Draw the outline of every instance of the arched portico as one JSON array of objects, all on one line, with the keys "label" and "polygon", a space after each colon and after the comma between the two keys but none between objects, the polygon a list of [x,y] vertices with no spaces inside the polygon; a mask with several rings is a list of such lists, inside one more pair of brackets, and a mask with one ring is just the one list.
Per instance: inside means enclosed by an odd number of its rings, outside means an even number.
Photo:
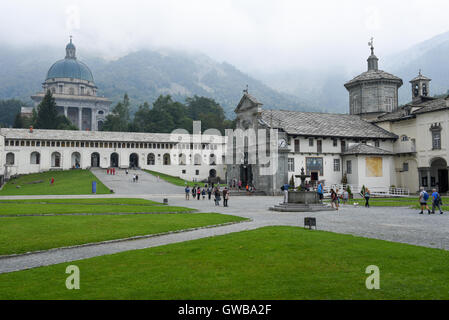
[{"label": "arched portico", "polygon": [[100,157],[99,153],[95,152],[91,154],[91,166],[92,168],[99,167],[100,165]]},{"label": "arched portico", "polygon": [[132,153],[129,158],[129,167],[132,168],[138,168],[139,166],[139,158],[137,154],[136,153]]},{"label": "arched portico", "polygon": [[448,171],[447,162],[444,158],[440,157],[437,157],[430,159],[428,167],[419,168],[420,181],[420,185],[426,189],[430,190],[434,188],[440,193],[444,193],[448,192],[449,188],[449,175]]},{"label": "arched portico", "polygon": [[119,165],[119,155],[115,152],[111,154],[110,159],[110,167],[115,168],[117,168]]},{"label": "arched portico", "polygon": [[435,158],[430,161],[430,166],[431,182],[430,180],[431,187],[436,187],[437,190],[444,193],[448,191],[448,169],[446,160],[442,158]]},{"label": "arched portico", "polygon": [[72,168],[81,168],[81,156],[79,152],[73,152],[71,158],[71,164]]}]

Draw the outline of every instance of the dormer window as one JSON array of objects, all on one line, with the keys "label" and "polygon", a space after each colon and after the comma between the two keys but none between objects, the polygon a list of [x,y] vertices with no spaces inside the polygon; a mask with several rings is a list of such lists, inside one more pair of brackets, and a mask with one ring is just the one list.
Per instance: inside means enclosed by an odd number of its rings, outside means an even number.
[{"label": "dormer window", "polygon": [[404,135],[402,136],[401,137],[401,141],[404,142],[409,141],[409,140],[408,136]]},{"label": "dormer window", "polygon": [[422,87],[423,92],[423,96],[427,96],[428,95],[427,88],[426,84],[423,84]]}]

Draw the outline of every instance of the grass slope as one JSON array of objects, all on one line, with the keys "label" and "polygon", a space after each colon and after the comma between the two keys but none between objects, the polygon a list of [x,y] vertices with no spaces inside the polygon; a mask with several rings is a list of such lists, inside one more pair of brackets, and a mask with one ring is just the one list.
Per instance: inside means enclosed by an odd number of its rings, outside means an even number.
[{"label": "grass slope", "polygon": [[155,176],[158,176],[165,181],[175,185],[185,187],[186,183],[191,187],[196,186],[194,185],[199,185],[203,186],[204,184],[205,183],[198,182],[194,182],[186,180],[180,178],[165,174],[154,171],[148,170],[142,170],[149,173]]},{"label": "grass slope", "polygon": [[[110,194],[110,190],[96,177],[88,170],[69,170],[67,171],[51,171],[42,173],[30,174],[21,176],[16,179],[10,180],[0,191],[0,196],[19,195],[65,195],[88,194],[92,194],[92,181],[97,181],[97,194]],[[49,184],[52,177],[55,179],[54,185]],[[32,183],[37,181],[44,181],[41,183]],[[20,189],[16,187],[20,185]]]},{"label": "grass slope", "polygon": [[80,244],[123,238],[140,235],[146,235],[165,232],[245,220],[239,217],[214,213],[197,213],[193,214],[155,215],[85,216],[18,217],[4,218],[0,220],[0,255],[14,254]]},{"label": "grass slope", "polygon": [[[449,252],[441,250],[320,231],[311,231],[296,227],[267,227],[261,229],[152,248],[132,251],[62,264],[0,275],[0,299],[449,299],[449,270],[447,266]],[[77,265],[80,269],[80,290],[67,290],[65,286],[67,276],[65,272],[67,265]],[[367,290],[365,286],[367,275],[364,270],[371,265],[377,265],[380,269],[380,290]]]}]

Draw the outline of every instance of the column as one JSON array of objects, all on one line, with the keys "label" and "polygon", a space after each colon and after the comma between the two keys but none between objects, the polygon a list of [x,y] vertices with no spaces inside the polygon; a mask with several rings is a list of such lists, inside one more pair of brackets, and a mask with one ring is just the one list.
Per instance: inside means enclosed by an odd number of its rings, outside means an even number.
[{"label": "column", "polygon": [[426,191],[427,190],[431,188],[431,174],[430,169],[427,169],[427,187]]},{"label": "column", "polygon": [[96,125],[95,118],[96,110],[93,108],[89,109],[91,110],[91,131],[95,131],[97,130]]},{"label": "column", "polygon": [[80,106],[78,109],[78,124],[79,130],[82,130],[82,109]]},{"label": "column", "polygon": [[68,107],[65,106],[64,109],[64,115],[67,119],[68,117]]}]

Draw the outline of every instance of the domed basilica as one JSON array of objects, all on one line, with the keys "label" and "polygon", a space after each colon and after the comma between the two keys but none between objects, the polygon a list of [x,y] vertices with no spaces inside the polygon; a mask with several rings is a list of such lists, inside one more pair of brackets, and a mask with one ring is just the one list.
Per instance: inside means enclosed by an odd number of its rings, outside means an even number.
[{"label": "domed basilica", "polygon": [[51,91],[56,102],[59,112],[64,115],[76,126],[81,130],[95,131],[100,130],[108,113],[111,102],[109,99],[97,96],[97,90],[92,73],[88,66],[76,58],[76,48],[70,36],[70,41],[66,47],[66,54],[65,58],[54,63],[48,71],[43,87],[43,91],[36,94],[31,97],[37,106],[42,100],[47,90]]}]

